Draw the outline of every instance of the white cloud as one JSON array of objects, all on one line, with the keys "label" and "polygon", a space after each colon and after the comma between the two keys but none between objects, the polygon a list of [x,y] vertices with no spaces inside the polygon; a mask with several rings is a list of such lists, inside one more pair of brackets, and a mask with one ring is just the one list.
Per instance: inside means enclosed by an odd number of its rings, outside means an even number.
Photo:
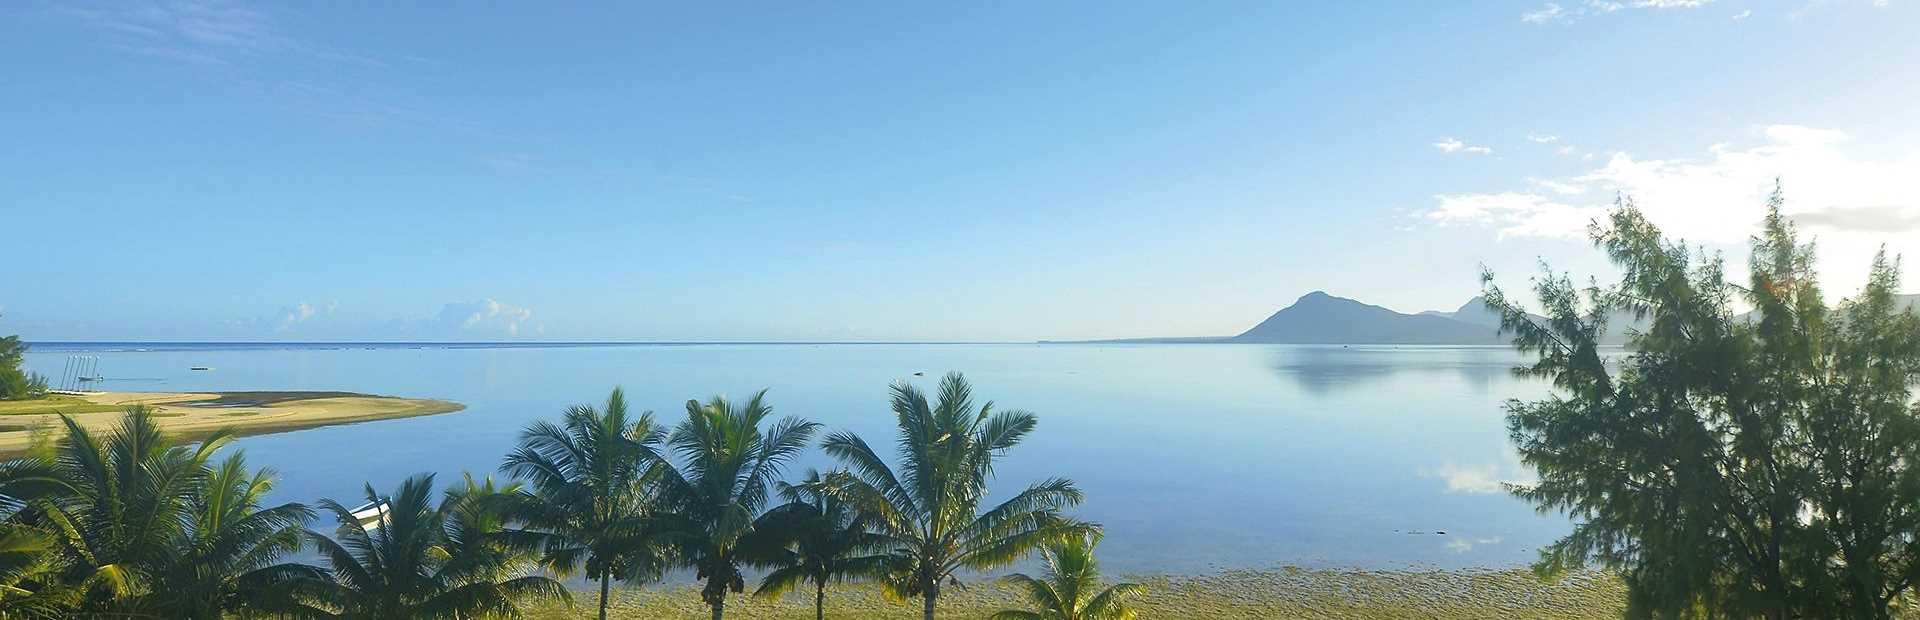
[{"label": "white cloud", "polygon": [[1538,24],[1557,23],[1570,23],[1587,17],[1610,14],[1626,9],[1652,9],[1656,10],[1688,8],[1697,8],[1712,2],[1714,0],[1634,0],[1630,4],[1614,0],[1588,0],[1570,9],[1556,3],[1548,3],[1536,10],[1521,13],[1522,22]]},{"label": "white cloud", "polygon": [[1752,9],[1747,9],[1733,15],[1731,20],[1738,21],[1744,20],[1752,15]]},{"label": "white cloud", "polygon": [[1527,140],[1540,144],[1551,144],[1559,141],[1559,136],[1551,134],[1546,134],[1532,133],[1527,136]]},{"label": "white cloud", "polygon": [[[511,305],[489,298],[476,301],[447,303],[432,322],[435,331],[444,334],[486,334],[518,336],[523,328],[533,317],[533,310]],[[542,326],[533,326],[536,331],[543,331]]]},{"label": "white cloud", "polygon": [[1523,13],[1521,17],[1522,22],[1541,24],[1559,21],[1567,18],[1567,13],[1562,6],[1556,3],[1546,3],[1541,9]]},{"label": "white cloud", "polygon": [[1912,179],[1920,178],[1920,148],[1890,158],[1866,158],[1850,152],[1848,134],[1835,130],[1784,124],[1758,128],[1756,145],[1742,147],[1716,143],[1698,157],[1642,158],[1616,151],[1598,167],[1571,177],[1528,179],[1526,189],[1436,195],[1424,218],[1440,225],[1482,225],[1496,230],[1498,237],[1540,237],[1584,240],[1586,222],[1603,216],[1616,194],[1628,197],[1669,236],[1718,247],[1736,258],[1744,255],[1744,243],[1757,228],[1776,177],[1785,185],[1785,212],[1818,238],[1822,264],[1833,270],[1828,289],[1849,291],[1861,281],[1872,252],[1884,243],[1892,253],[1920,254],[1920,196],[1912,191]]},{"label": "white cloud", "polygon": [[1489,147],[1470,145],[1461,140],[1450,137],[1444,137],[1430,144],[1435,148],[1445,153],[1456,153],[1479,154],[1483,155],[1493,153]]},{"label": "white cloud", "polygon": [[289,332],[315,318],[332,315],[338,309],[338,301],[333,301],[317,304],[302,301],[290,306],[283,306],[272,314],[246,319],[232,319],[224,321],[227,326],[245,331],[268,331],[276,333],[284,333]]}]

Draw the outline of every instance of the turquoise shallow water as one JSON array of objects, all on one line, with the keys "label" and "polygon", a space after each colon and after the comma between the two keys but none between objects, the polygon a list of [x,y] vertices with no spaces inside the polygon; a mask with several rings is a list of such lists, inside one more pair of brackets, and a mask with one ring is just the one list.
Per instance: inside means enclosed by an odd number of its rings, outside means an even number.
[{"label": "turquoise shallow water", "polygon": [[[97,355],[104,389],[131,391],[254,390],[336,390],[451,399],[469,406],[460,413],[249,437],[238,442],[253,463],[281,471],[280,498],[308,501],[325,495],[352,504],[365,481],[386,490],[411,473],[433,470],[449,481],[464,470],[491,473],[527,421],[556,415],[568,405],[600,402],[614,385],[624,386],[633,405],[677,421],[687,399],[768,389],[775,411],[858,432],[877,445],[893,441],[886,387],[894,379],[930,386],[948,369],[966,372],[981,397],[1040,415],[1037,432],[1000,463],[997,489],[1008,490],[1053,474],[1074,478],[1090,496],[1077,514],[1107,526],[1102,560],[1115,572],[1183,573],[1289,565],[1366,568],[1512,566],[1532,560],[1536,548],[1567,531],[1564,517],[1542,514],[1499,491],[1499,482],[1527,477],[1508,445],[1499,404],[1545,394],[1545,384],[1510,376],[1520,356],[1502,348],[1092,344],[470,346],[424,345],[173,345],[100,343],[38,345],[27,357],[29,369],[57,377],[69,355]],[[789,474],[832,464],[812,451]]]}]

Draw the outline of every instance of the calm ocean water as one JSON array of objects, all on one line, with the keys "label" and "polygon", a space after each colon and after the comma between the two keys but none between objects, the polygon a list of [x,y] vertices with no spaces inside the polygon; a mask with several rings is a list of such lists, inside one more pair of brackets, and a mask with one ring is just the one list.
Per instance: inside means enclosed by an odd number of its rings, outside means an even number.
[{"label": "calm ocean water", "polygon": [[[630,404],[677,423],[686,400],[720,394],[741,397],[765,387],[778,414],[798,415],[890,445],[893,437],[886,386],[899,378],[930,387],[949,369],[967,373],[980,397],[1039,414],[1039,429],[999,465],[997,490],[1008,491],[1052,474],[1074,478],[1090,497],[1077,514],[1107,526],[1102,562],[1119,573],[1186,573],[1289,565],[1368,568],[1510,566],[1531,561],[1536,549],[1567,530],[1563,516],[1541,515],[1500,491],[1498,483],[1527,477],[1508,446],[1499,405],[1506,399],[1539,397],[1546,385],[1509,375],[1520,356],[1502,348],[1215,345],[642,345],[549,347],[414,345],[174,345],[108,344],[38,344],[27,357],[28,368],[56,377],[70,354],[98,355],[105,389],[122,391],[335,390],[450,399],[467,404],[465,412],[245,438],[237,443],[254,463],[280,470],[279,499],[307,501],[330,496],[352,505],[365,481],[384,491],[414,472],[434,471],[450,482],[464,470],[492,473],[524,424],[581,403],[599,404],[616,384],[627,389]],[[832,464],[816,451],[795,465],[789,475]]]}]

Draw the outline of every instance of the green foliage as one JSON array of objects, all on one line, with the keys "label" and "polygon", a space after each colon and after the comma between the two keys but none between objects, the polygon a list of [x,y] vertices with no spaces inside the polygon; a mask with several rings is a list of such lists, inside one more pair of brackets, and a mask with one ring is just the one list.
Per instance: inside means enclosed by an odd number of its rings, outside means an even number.
[{"label": "green foliage", "polygon": [[784,418],[763,431],[761,425],[773,414],[762,390],[741,407],[717,395],[705,403],[690,400],[686,404],[687,417],[665,442],[679,459],[678,467],[668,467],[663,478],[663,501],[680,523],[675,536],[679,560],[696,569],[696,578],[705,581],[701,598],[711,607],[715,620],[723,616],[726,594],[744,592],[743,548],[752,546],[754,518],[768,504],[770,485],[778,478],[785,463],[805,449],[819,425],[795,417]]},{"label": "green foliage", "polygon": [[24,354],[28,347],[18,336],[0,337],[0,400],[36,398],[45,394],[47,387],[45,378],[36,374],[25,372],[21,367],[24,361]]},{"label": "green foliage", "polygon": [[[1488,281],[1487,298],[1518,346],[1536,358],[1522,373],[1550,379],[1557,391],[1545,399],[1507,404],[1507,425],[1522,459],[1539,473],[1538,483],[1514,489],[1544,512],[1564,512],[1576,521],[1572,533],[1543,550],[1537,569],[1548,576],[1594,562],[1618,570],[1628,588],[1629,617],[1889,617],[1920,572],[1920,423],[1916,423],[1910,386],[1920,372],[1920,319],[1897,307],[1898,266],[1877,256],[1864,291],[1830,311],[1814,276],[1812,247],[1800,243],[1775,191],[1761,237],[1753,239],[1747,286],[1728,283],[1721,259],[1666,239],[1629,201],[1623,201],[1591,235],[1622,273],[1617,285],[1576,288],[1568,277],[1550,274],[1534,283],[1545,320],[1538,323]],[[1596,344],[1615,311],[1647,321],[1620,355],[1604,351]],[[1735,299],[1752,306],[1752,314],[1735,314]]]},{"label": "green foliage", "polygon": [[1084,537],[1074,537],[1047,545],[1041,551],[1047,571],[1038,578],[1017,572],[1005,578],[1006,582],[1025,592],[1037,611],[1008,610],[995,613],[990,620],[1133,620],[1139,615],[1130,602],[1146,594],[1146,587],[1136,583],[1120,583],[1104,589],[1100,589],[1101,573],[1093,551],[1101,538],[1098,534]]},{"label": "green foliage", "polygon": [[363,525],[350,508],[329,499],[319,503],[340,525],[334,537],[311,531],[305,533],[331,570],[299,582],[300,615],[349,618],[433,618],[520,617],[522,603],[543,599],[567,599],[567,590],[555,579],[530,573],[538,558],[537,549],[521,544],[506,527],[506,516],[497,509],[503,497],[522,492],[518,487],[497,488],[490,479],[482,483],[467,477],[465,486],[449,490],[437,507],[432,500],[433,475],[422,474],[409,478],[391,495],[380,495],[369,485],[364,489],[367,503],[384,506],[382,517],[372,525]]},{"label": "green foliage", "polygon": [[299,548],[297,534],[309,511],[298,503],[262,508],[260,498],[272,485],[272,471],[249,472],[240,453],[210,467],[210,457],[232,439],[222,432],[198,444],[179,444],[161,434],[148,409],[134,406],[111,433],[101,438],[63,415],[67,437],[50,450],[40,450],[0,464],[0,505],[7,510],[0,541],[16,555],[0,558],[0,579],[14,581],[0,601],[8,615],[151,615],[186,618],[216,618],[226,614],[280,610],[289,580],[302,571],[273,564],[279,555]]},{"label": "green foliage", "polygon": [[958,583],[954,574],[961,569],[988,570],[1005,566],[1043,545],[1093,533],[1098,527],[1066,518],[1062,511],[1083,501],[1082,493],[1068,479],[1054,478],[1034,484],[998,505],[981,510],[993,472],[993,460],[1015,446],[1034,428],[1038,420],[1032,413],[1015,410],[995,412],[991,402],[975,407],[968,381],[956,372],[942,378],[936,401],[931,403],[919,389],[903,381],[893,386],[892,407],[897,419],[899,470],[892,469],[862,438],[847,432],[833,433],[822,443],[825,451],[843,462],[849,470],[829,477],[834,493],[871,518],[891,557],[884,583],[893,597],[922,599],[924,618],[931,619],[944,582]]},{"label": "green foliage", "polygon": [[544,567],[562,576],[580,571],[600,583],[599,613],[605,619],[610,581],[633,583],[657,580],[670,560],[661,520],[654,514],[665,464],[654,448],[664,440],[650,412],[630,418],[622,391],[615,388],[602,412],[583,405],[568,409],[560,425],[545,421],[530,424],[521,434],[517,448],[505,458],[501,470],[530,483],[530,492],[507,495],[506,512],[525,528],[524,535],[542,550]]},{"label": "green foliage", "polygon": [[826,476],[811,470],[799,484],[781,482],[777,485],[785,503],[768,511],[756,520],[755,527],[760,548],[749,552],[758,563],[773,569],[764,578],[754,596],[764,598],[777,597],[806,584],[814,585],[815,620],[825,619],[825,593],[829,583],[858,578],[877,578],[885,575],[889,557],[881,553],[888,540],[873,532],[872,517],[858,511],[834,494]]}]

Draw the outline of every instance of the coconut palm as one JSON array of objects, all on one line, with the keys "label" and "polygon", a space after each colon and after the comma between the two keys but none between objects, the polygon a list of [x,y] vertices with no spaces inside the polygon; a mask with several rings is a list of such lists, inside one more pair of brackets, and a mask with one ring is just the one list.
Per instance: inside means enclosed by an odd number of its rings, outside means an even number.
[{"label": "coconut palm", "polygon": [[271,609],[272,598],[297,570],[275,564],[279,555],[299,548],[298,533],[309,511],[296,502],[263,509],[260,499],[274,481],[273,471],[248,472],[242,455],[234,453],[216,468],[207,467],[211,457],[232,439],[223,432],[195,444],[178,443],[161,433],[150,409],[134,406],[103,439],[65,416],[66,438],[0,465],[0,506],[8,511],[8,543],[22,549],[37,547],[45,536],[48,557],[18,566],[24,571],[54,567],[54,574],[27,579],[36,589],[32,597],[8,597],[42,606],[56,600],[71,603],[66,612],[75,615],[155,615],[200,618]]},{"label": "coconut palm", "polygon": [[892,408],[898,420],[898,474],[859,435],[840,431],[825,438],[823,449],[847,465],[849,472],[831,477],[833,489],[857,509],[871,515],[877,531],[887,539],[893,564],[883,584],[893,596],[922,599],[924,619],[932,620],[943,582],[956,582],[956,570],[989,570],[1009,564],[1044,544],[1092,533],[1098,526],[1068,519],[1062,511],[1084,499],[1072,481],[1055,477],[1030,486],[997,505],[981,510],[993,472],[993,460],[1021,441],[1037,424],[1033,413],[1015,410],[995,412],[991,402],[975,407],[968,382],[960,373],[950,373],[941,380],[936,401],[931,403],[919,389],[903,381],[892,386]]},{"label": "coconut palm", "polygon": [[216,619],[234,610],[275,611],[290,607],[290,584],[318,576],[316,568],[302,564],[278,562],[282,556],[301,550],[305,523],[313,517],[313,510],[297,502],[262,508],[263,496],[273,488],[276,475],[271,468],[248,472],[243,454],[236,453],[225,459],[206,476],[189,502],[184,530],[169,548],[165,562],[153,576],[152,596],[171,617]]},{"label": "coconut palm", "polygon": [[337,539],[312,531],[306,533],[330,568],[330,579],[306,581],[301,590],[306,615],[376,619],[503,617],[519,617],[519,603],[530,599],[567,597],[564,586],[549,577],[527,574],[534,561],[532,550],[511,545],[500,535],[505,519],[488,508],[499,489],[475,484],[448,494],[437,508],[432,501],[433,474],[419,474],[404,481],[395,493],[382,497],[369,485],[364,489],[366,502],[383,508],[376,522],[363,524],[350,509],[330,499],[319,503],[339,521]]},{"label": "coconut palm", "polygon": [[775,569],[765,576],[754,596],[777,597],[807,584],[813,585],[817,620],[824,620],[825,591],[829,583],[851,578],[878,577],[885,573],[888,557],[883,552],[887,539],[871,531],[870,518],[854,509],[827,488],[826,476],[812,470],[800,484],[777,483],[779,493],[786,503],[771,509],[756,521],[755,529],[759,539],[773,543],[760,554],[762,563]]},{"label": "coconut palm", "polygon": [[1122,583],[1100,590],[1101,573],[1094,552],[1101,536],[1072,537],[1043,547],[1041,551],[1047,571],[1037,578],[1020,573],[1010,574],[1004,581],[1021,589],[1036,607],[1036,611],[1008,610],[995,613],[989,620],[1135,620],[1137,612],[1130,604],[1131,600],[1145,594],[1146,588],[1140,584]]},{"label": "coconut palm", "polygon": [[53,537],[45,531],[14,523],[0,523],[0,618],[54,619],[68,617],[78,603],[78,592],[59,580],[60,563]]},{"label": "coconut palm", "polygon": [[687,416],[666,441],[680,462],[663,473],[663,494],[679,525],[675,543],[682,562],[695,568],[697,578],[705,581],[701,596],[716,620],[723,618],[727,592],[743,592],[745,581],[740,569],[743,562],[741,543],[753,532],[754,518],[768,504],[770,484],[778,478],[786,462],[806,447],[819,425],[796,418],[784,418],[763,432],[761,425],[772,413],[763,389],[740,407],[717,395],[706,403],[687,401]]},{"label": "coconut palm", "polygon": [[543,550],[543,564],[562,577],[583,568],[586,576],[599,582],[599,619],[606,619],[611,581],[635,581],[657,579],[667,561],[652,503],[664,462],[653,448],[663,439],[650,412],[630,417],[622,391],[616,387],[601,412],[584,405],[568,409],[559,424],[541,420],[522,430],[517,448],[505,458],[500,470],[530,483],[532,492],[517,495],[508,510]]}]

